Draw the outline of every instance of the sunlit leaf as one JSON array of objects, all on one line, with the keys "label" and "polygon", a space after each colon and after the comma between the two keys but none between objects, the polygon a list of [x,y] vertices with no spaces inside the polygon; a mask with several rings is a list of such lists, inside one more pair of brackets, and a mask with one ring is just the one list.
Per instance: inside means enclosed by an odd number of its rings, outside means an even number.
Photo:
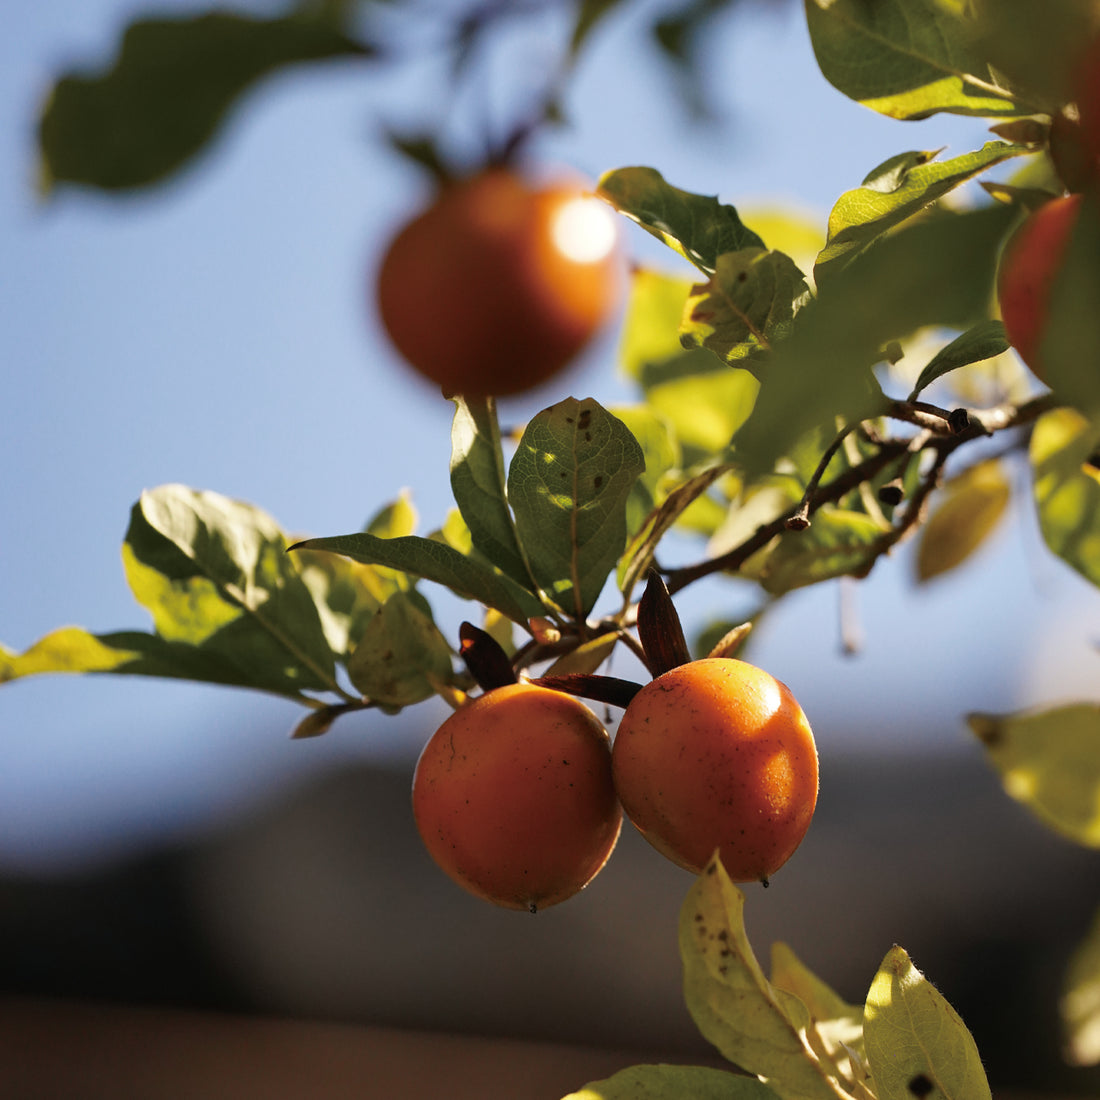
[{"label": "sunlit leaf", "polygon": [[365,532],[351,534],[309,539],[295,545],[292,550],[305,549],[340,554],[365,564],[387,566],[446,586],[462,598],[476,600],[500,611],[516,623],[523,624],[531,617],[543,612],[540,602],[510,579],[478,559],[466,556],[445,543],[417,536],[383,539]]},{"label": "sunlit leaf", "polygon": [[645,385],[653,368],[680,358],[684,354],[678,331],[684,310],[684,305],[691,291],[692,280],[670,275],[647,268],[640,268],[632,274],[629,295],[622,325],[619,352],[621,366],[628,377]]},{"label": "sunlit leaf", "polygon": [[772,947],[771,981],[773,986],[797,997],[808,1010],[814,1026],[806,1033],[811,1045],[820,1044],[819,1056],[837,1066],[842,1076],[850,1082],[870,1083],[865,1080],[863,1032],[863,1005],[849,1005],[826,983],[803,964],[786,943],[776,942]]},{"label": "sunlit leaf", "polygon": [[935,1095],[958,1100],[990,1100],[991,1093],[974,1039],[954,1009],[913,965],[906,952],[896,945],[886,956],[868,994],[864,1014],[864,1036],[867,1060],[874,1082],[876,1100],[911,1100],[915,1097]]},{"label": "sunlit leaf", "polygon": [[107,189],[133,188],[158,182],[179,169],[211,140],[239,96],[261,78],[288,65],[329,58],[367,56],[370,50],[323,20],[294,16],[266,19],[227,12],[213,12],[181,18],[137,20],[126,29],[117,58],[107,72],[66,74],[53,88],[38,127],[44,183],[80,183]]},{"label": "sunlit leaf", "polygon": [[681,448],[684,466],[691,466],[714,458],[729,447],[731,439],[752,413],[759,389],[759,381],[748,371],[733,370],[704,351],[707,361],[705,372],[692,372],[649,386],[646,391],[647,402],[656,414],[669,424]]},{"label": "sunlit leaf", "polygon": [[763,248],[765,243],[742,223],[734,206],[720,203],[716,197],[702,196],[681,190],[667,183],[656,169],[645,167],[629,167],[608,172],[599,181],[598,194],[709,276],[714,273],[719,255],[747,248]]},{"label": "sunlit leaf", "polygon": [[963,367],[994,358],[1004,353],[1010,346],[1005,335],[1004,325],[1000,320],[986,319],[976,323],[937,352],[921,371],[910,395],[910,400],[914,399],[930,384],[950,372]]},{"label": "sunlit leaf", "polygon": [[435,683],[447,683],[453,675],[450,650],[445,639],[428,614],[407,594],[399,592],[392,595],[367,624],[359,644],[348,662],[348,673],[355,686],[365,697],[381,705],[398,708],[422,701],[435,693]]},{"label": "sunlit leaf", "polygon": [[777,1100],[777,1094],[759,1080],[716,1068],[659,1064],[631,1066],[604,1080],[592,1082],[580,1090],[567,1096],[562,1100],[686,1100],[689,1096],[693,1100]]},{"label": "sunlit leaf", "polygon": [[720,254],[714,275],[705,283],[694,285],[685,307],[681,331],[683,341],[708,348],[722,359],[735,364],[787,335],[793,317],[809,298],[809,290],[802,273],[790,258],[783,253],[754,248]]},{"label": "sunlit leaf", "polygon": [[883,537],[885,529],[881,522],[863,512],[826,506],[814,513],[810,527],[800,531],[784,531],[768,557],[762,571],[761,581],[766,591],[777,596],[794,589],[844,575],[864,576],[874,562],[873,547]]},{"label": "sunlit leaf", "polygon": [[629,535],[637,532],[647,517],[657,505],[660,494],[660,487],[669,471],[679,467],[682,459],[681,450],[667,422],[655,413],[651,406],[646,404],[628,407],[616,406],[608,410],[627,427],[641,448],[645,465],[644,471],[632,487],[627,503],[627,528]]},{"label": "sunlit leaf", "polygon": [[1029,147],[990,141],[980,150],[943,161],[927,160],[910,166],[892,189],[886,189],[877,175],[870,183],[845,193],[838,199],[829,216],[827,243],[815,262],[814,276],[819,287],[857,255],[885,233],[971,178],[1011,157],[1035,151]]},{"label": "sunlit leaf", "polygon": [[473,544],[488,560],[520,585],[530,587],[532,582],[516,537],[513,518],[507,502],[505,465],[494,400],[490,398],[476,399],[457,396],[451,436],[452,444],[450,479],[455,501],[469,530]]},{"label": "sunlit leaf", "polygon": [[275,683],[271,676],[256,676],[231,655],[186,643],[166,640],[158,635],[135,631],[125,631],[94,635],[78,627],[64,627],[41,638],[20,655],[0,645],[0,684],[26,676],[57,673],[100,673],[178,679],[266,691],[297,700],[302,698],[299,687]]},{"label": "sunlit leaf", "polygon": [[945,485],[921,531],[916,561],[917,579],[923,582],[958,567],[982,546],[995,529],[1007,509],[1011,496],[1011,485],[999,460],[989,459],[978,463],[964,471]]},{"label": "sunlit leaf", "polygon": [[847,422],[875,415],[882,401],[870,371],[888,344],[928,325],[965,328],[988,315],[998,250],[1015,214],[1001,205],[961,213],[940,211],[888,234],[831,278],[816,299],[800,311],[790,336],[772,349],[766,374],[751,418],[735,437],[736,456],[751,477],[769,471],[795,441],[814,429],[834,431],[837,416]]},{"label": "sunlit leaf", "polygon": [[851,1098],[840,1081],[837,1067],[821,1060],[811,1047],[805,1035],[811,1023],[808,1010],[797,997],[773,986],[765,977],[747,939],[743,922],[744,894],[731,882],[716,855],[689,892],[680,913],[679,939],[684,971],[684,994],[690,1013],[702,1035],[732,1062],[766,1081],[780,1097],[799,1097],[805,1100]]},{"label": "sunlit leaf", "polygon": [[398,589],[390,579],[392,572],[354,562],[336,555],[305,551],[296,555],[301,578],[313,596],[330,649],[342,659],[346,659],[358,641],[366,624],[388,596]]},{"label": "sunlit leaf", "polygon": [[645,467],[641,448],[624,424],[591,399],[566,399],[536,415],[527,425],[509,468],[507,488],[520,542],[536,581],[558,606],[582,620],[592,608],[626,544],[626,505],[631,489]]},{"label": "sunlit leaf", "polygon": [[1044,824],[1082,845],[1100,848],[1100,704],[1085,703],[1002,716],[982,714],[968,716],[968,723],[985,748],[990,761],[997,770],[1008,794],[1029,808]]},{"label": "sunlit leaf", "polygon": [[1100,913],[1097,913],[1086,937],[1075,949],[1064,978],[1060,1007],[1065,1037],[1065,1049],[1067,1060],[1072,1064],[1080,1066],[1100,1064]]},{"label": "sunlit leaf", "polygon": [[857,0],[805,0],[805,9],[814,52],[824,77],[846,96],[884,114],[900,119],[919,119],[940,111],[965,115],[1006,116],[1034,113],[1027,106],[1016,103],[1007,90],[1000,87],[989,65],[969,44],[968,35],[973,30],[961,7],[930,0],[879,0],[873,4]]},{"label": "sunlit leaf", "polygon": [[1100,429],[1075,410],[1064,408],[1045,413],[1035,424],[1030,445],[1034,492],[1042,535],[1052,551],[1095,585],[1100,585],[1100,471],[1094,463],[1100,440]]},{"label": "sunlit leaf", "polygon": [[259,509],[212,492],[198,491],[179,485],[168,485],[144,492],[134,507],[122,554],[128,580],[137,600],[151,612],[158,636],[201,648],[239,667],[242,683],[278,691],[331,688],[334,683],[334,658],[311,593],[285,552],[287,540],[273,520]]}]

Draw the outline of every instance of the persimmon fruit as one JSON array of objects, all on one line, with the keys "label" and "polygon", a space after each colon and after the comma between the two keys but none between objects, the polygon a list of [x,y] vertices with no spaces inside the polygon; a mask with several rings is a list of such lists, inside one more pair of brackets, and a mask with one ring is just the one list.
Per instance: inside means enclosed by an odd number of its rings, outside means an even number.
[{"label": "persimmon fruit", "polygon": [[429,206],[401,228],[385,252],[375,285],[381,321],[396,348],[414,369],[450,394],[508,395],[534,388],[567,366],[615,311],[622,289],[622,266],[615,219],[606,204],[571,184],[533,185],[511,168],[492,168],[444,186]]},{"label": "persimmon fruit", "polygon": [[1078,193],[1051,199],[1029,215],[1008,240],[1003,253],[998,274],[998,298],[1008,340],[1035,375],[1042,380],[1043,372],[1040,351],[1051,302],[1051,289],[1065,255],[1073,228],[1079,214],[1081,197]]},{"label": "persimmon fruit", "polygon": [[795,852],[811,823],[818,795],[818,756],[811,726],[789,688],[762,669],[733,658],[705,658],[675,667],[647,683],[626,708],[613,745],[613,777],[625,814],[653,846],[672,861],[699,874],[716,851],[734,882],[767,881]]},{"label": "persimmon fruit", "polygon": [[612,783],[609,735],[594,713],[578,698],[522,681],[496,688],[465,703],[444,721],[422,750],[413,778],[412,803],[417,828],[430,855],[441,869],[469,892],[503,907],[536,911],[563,901],[584,888],[605,865],[621,833],[622,813]]}]

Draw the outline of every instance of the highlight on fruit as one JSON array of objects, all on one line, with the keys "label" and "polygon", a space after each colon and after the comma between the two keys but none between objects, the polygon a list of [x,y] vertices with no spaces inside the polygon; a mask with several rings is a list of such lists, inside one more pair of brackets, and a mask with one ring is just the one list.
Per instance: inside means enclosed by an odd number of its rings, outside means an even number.
[{"label": "highlight on fruit", "polygon": [[818,797],[818,756],[810,724],[788,687],[758,667],[734,658],[703,658],[672,668],[645,685],[626,708],[615,738],[612,757],[615,786],[626,815],[652,845],[671,860],[698,875],[716,851],[734,882],[767,881],[793,855],[809,828]]},{"label": "highlight on fruit", "polygon": [[573,183],[532,184],[511,167],[492,167],[467,178],[445,184],[430,205],[400,229],[386,251],[375,283],[380,318],[394,346],[414,370],[450,394],[475,396],[516,394],[539,386],[568,366],[611,318],[623,293],[624,275],[617,223],[611,208]]}]

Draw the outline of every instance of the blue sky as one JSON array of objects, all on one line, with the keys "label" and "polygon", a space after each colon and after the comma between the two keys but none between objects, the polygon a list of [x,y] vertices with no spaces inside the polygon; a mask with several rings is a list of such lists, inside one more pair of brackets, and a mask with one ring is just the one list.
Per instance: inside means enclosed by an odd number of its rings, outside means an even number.
[{"label": "blue sky", "polygon": [[[0,641],[19,649],[66,622],[103,630],[148,626],[125,586],[118,552],[130,506],[143,488],[174,480],[250,500],[296,533],[348,532],[403,488],[411,489],[426,531],[447,509],[450,404],[406,375],[379,333],[369,300],[370,275],[389,234],[425,195],[424,180],[378,141],[380,124],[437,117],[449,86],[431,66],[365,73],[350,63],[299,70],[262,85],[234,114],[211,152],[173,184],[131,199],[64,193],[45,205],[34,194],[33,124],[41,97],[60,68],[106,59],[127,16],[153,7],[121,0],[57,0],[14,8],[0,44],[0,333],[4,386],[0,407]],[[439,716],[429,705],[393,719],[349,720],[324,739],[291,743],[285,736],[300,712],[289,704],[225,690],[157,681],[49,676],[0,690],[0,864],[61,866],[207,826],[312,771],[376,752],[411,760]],[[794,687],[826,747],[877,752],[926,746],[972,752],[960,715],[1062,696],[1095,679],[1098,595],[1045,552],[1026,514],[959,574],[918,592],[904,548],[857,590],[866,652],[850,660],[838,656],[836,584],[796,595],[765,626],[753,658]],[[971,149],[986,138],[981,122],[941,118],[908,125],[878,117],[841,97],[817,74],[797,5],[776,13],[751,4],[716,28],[705,49],[708,85],[723,116],[721,126],[694,127],[677,104],[672,78],[642,38],[639,18],[616,17],[593,38],[568,100],[574,125],[539,142],[540,157],[594,175],[610,167],[651,163],[673,183],[741,205],[785,201],[823,221],[833,200],[885,157],[910,148]],[[503,408],[515,421],[569,392],[613,402],[630,395],[615,373],[610,335],[565,379]],[[546,62],[547,38],[518,38],[486,71],[481,89],[449,107],[456,126],[474,116],[476,95],[500,95]],[[716,580],[685,593],[680,606],[690,624],[731,598],[728,587]],[[652,243],[630,227],[629,246],[652,258]],[[178,0],[155,11],[199,8]]]}]

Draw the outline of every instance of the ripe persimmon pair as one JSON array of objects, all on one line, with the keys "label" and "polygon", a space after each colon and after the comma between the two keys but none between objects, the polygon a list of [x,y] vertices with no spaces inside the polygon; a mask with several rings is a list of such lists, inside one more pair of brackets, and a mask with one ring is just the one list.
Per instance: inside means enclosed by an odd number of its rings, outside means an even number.
[{"label": "ripe persimmon pair", "polygon": [[818,792],[818,756],[809,722],[787,687],[756,666],[730,658],[708,658],[677,666],[642,687],[627,706],[614,742],[591,710],[574,696],[526,682],[493,689],[458,708],[429,740],[419,760],[413,782],[413,809],[419,832],[431,856],[446,873],[472,893],[503,906],[534,911],[567,899],[588,884],[606,863],[619,837],[623,811],[657,851],[698,874],[717,850],[734,881],[765,881],[793,854],[811,823]]}]

